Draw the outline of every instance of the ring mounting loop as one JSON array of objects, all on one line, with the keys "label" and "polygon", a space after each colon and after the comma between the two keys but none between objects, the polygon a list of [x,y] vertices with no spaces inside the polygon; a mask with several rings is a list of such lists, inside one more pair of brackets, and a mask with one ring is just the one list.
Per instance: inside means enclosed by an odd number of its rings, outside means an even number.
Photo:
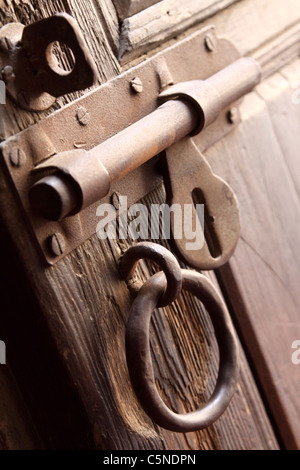
[{"label": "ring mounting loop", "polygon": [[149,339],[149,330],[152,313],[157,306],[157,302],[166,286],[166,281],[162,273],[158,273],[151,277],[142,287],[132,305],[126,331],[126,353],[128,367],[133,386],[141,404],[149,416],[160,426],[173,431],[182,432],[188,432],[198,430],[210,425],[224,412],[230,401],[234,392],[238,375],[238,345],[229,314],[223,301],[210,281],[204,276],[198,273],[182,269],[183,281],[183,287],[201,300],[209,313],[214,329],[219,349],[219,370],[215,389],[207,403],[201,408],[195,411],[184,414],[178,414],[167,407],[160,396],[156,387],[150,350]]},{"label": "ring mounting loop", "polygon": [[120,258],[119,265],[122,275],[125,280],[129,280],[133,275],[139,260],[143,258],[149,259],[159,265],[166,277],[166,284],[161,292],[162,298],[158,301],[157,306],[162,307],[167,305],[175,300],[180,294],[182,287],[182,271],[176,258],[169,250],[162,246],[151,242],[141,242],[129,248]]}]

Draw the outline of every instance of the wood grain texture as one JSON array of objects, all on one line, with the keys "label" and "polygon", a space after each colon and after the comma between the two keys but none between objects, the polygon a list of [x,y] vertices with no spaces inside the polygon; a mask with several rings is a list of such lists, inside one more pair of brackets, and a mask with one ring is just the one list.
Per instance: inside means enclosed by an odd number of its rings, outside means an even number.
[{"label": "wood grain texture", "polygon": [[120,39],[119,60],[123,64],[139,56],[170,38],[175,36],[190,27],[209,17],[236,2],[236,0],[220,0],[222,1],[208,0],[202,1],[188,0],[183,3],[179,0],[164,0],[130,18],[125,19],[122,25]]},{"label": "wood grain texture", "polygon": [[191,0],[183,3],[177,0],[166,0],[124,21],[121,31],[119,57],[122,65],[133,59],[140,58],[142,54],[160,45],[165,41],[175,38],[189,27],[192,31],[201,27],[213,24],[215,26],[217,35],[221,37],[226,37],[234,43],[242,55],[247,55],[265,42],[271,39],[285,29],[298,22],[300,17],[299,0],[288,0],[283,3],[279,0],[244,0],[236,3],[231,0],[218,2],[207,1],[203,2]]},{"label": "wood grain texture", "polygon": [[[114,449],[257,449],[277,448],[277,444],[247,364],[242,353],[241,373],[238,390],[223,417],[212,426],[198,433],[176,434],[157,428],[142,411],[131,388],[124,356],[124,341],[125,325],[131,300],[124,282],[120,279],[116,264],[117,257],[128,245],[100,242],[95,236],[55,266],[46,270],[40,265],[30,238],[24,229],[22,218],[17,210],[11,211],[13,197],[1,179],[1,187],[5,189],[5,199],[1,198],[2,215],[16,232],[14,240],[17,249],[21,249],[26,266],[26,275],[30,278],[40,306],[77,393],[80,397],[89,422],[95,445],[99,448]],[[217,351],[210,325],[204,312],[198,301],[186,294],[177,304],[166,310],[166,317],[160,313],[155,318],[153,325],[153,347],[156,373],[163,397],[178,410],[188,410],[197,406],[205,400],[212,387],[217,365]],[[148,203],[162,201],[164,196],[162,188],[148,197]],[[147,265],[143,264],[139,274],[144,278],[148,273]],[[60,421],[65,417],[61,409]],[[23,352],[16,349],[16,356]]]},{"label": "wood grain texture", "polygon": [[300,255],[299,245],[300,235],[299,175],[300,171],[298,150],[300,142],[300,106],[292,103],[293,83],[300,74],[300,60],[296,61],[258,86],[256,92],[245,98],[242,107],[242,124],[237,131],[208,151],[209,160],[217,172],[227,180],[235,190],[240,203],[242,232],[237,249],[228,266],[220,268],[220,278],[235,315],[236,323],[239,328],[275,420],[281,437],[287,448],[300,448],[300,397],[299,393],[300,367],[292,363],[292,342],[300,338],[299,299]]},{"label": "wood grain texture", "polygon": [[[32,414],[40,426],[43,421],[55,432],[55,424],[58,419],[67,427],[73,407],[78,406],[77,426],[81,425],[81,432],[87,435],[83,445],[105,449],[277,449],[277,443],[242,349],[240,378],[236,394],[224,415],[212,426],[198,433],[179,434],[166,431],[153,424],[139,406],[130,384],[124,355],[124,332],[131,300],[125,284],[120,278],[116,261],[128,244],[123,241],[99,241],[95,235],[55,266],[45,269],[35,250],[20,209],[16,204],[12,189],[1,170],[0,175],[0,197],[1,219],[10,233],[14,253],[20,257],[20,266],[11,256],[9,268],[18,270],[18,285],[29,283],[28,295],[39,306],[30,313],[17,311],[7,322],[7,332],[23,317],[22,327],[35,325],[35,331],[44,321],[55,345],[55,351],[46,333],[39,339],[32,339],[32,358],[36,357],[34,353],[35,341],[53,357],[49,377],[55,377],[55,368],[59,367],[58,382],[50,383],[48,393],[54,400],[61,387],[63,398],[71,403],[64,412],[64,402],[60,400],[58,416],[52,406],[44,412],[38,421],[34,400],[37,383],[31,396],[19,369],[18,375]],[[180,411],[194,409],[206,400],[213,387],[217,367],[218,357],[210,323],[200,303],[185,293],[174,305],[155,314],[152,330],[152,348],[158,385],[166,402]],[[46,16],[54,10],[67,11],[75,16],[86,33],[93,54],[101,59],[101,81],[119,72],[105,27],[100,28],[104,17],[99,14],[99,5],[76,1],[60,2],[15,1],[5,3],[1,18],[8,20],[18,17],[26,23],[37,17]],[[2,126],[4,137],[30,124],[44,115],[32,115],[7,106]],[[164,202],[164,192],[162,186],[144,200],[147,205]],[[14,366],[17,370],[24,359],[23,350],[15,349]],[[150,274],[149,266],[142,262],[138,273],[143,279]],[[44,434],[42,438],[48,448],[58,443],[59,434],[54,440]],[[74,428],[68,437],[75,447],[79,446]],[[78,401],[73,397],[68,387],[71,382]],[[71,96],[65,101],[59,101],[59,106],[75,97]],[[106,38],[99,41],[99,30]],[[91,433],[93,443],[88,439]]]},{"label": "wood grain texture", "polygon": [[145,9],[154,4],[159,2],[161,0],[113,0],[119,19],[122,21],[126,18],[127,18]]},{"label": "wood grain texture", "polygon": [[[131,301],[125,283],[121,281],[116,266],[116,262],[120,254],[129,244],[125,242],[102,243],[94,236],[71,255],[45,273],[52,292],[52,297],[58,297],[60,308],[61,328],[69,327],[63,332],[63,337],[68,339],[68,349],[63,352],[69,359],[69,366],[76,380],[94,429],[101,428],[105,446],[121,449],[128,448],[182,449],[223,448],[227,449],[276,448],[276,444],[246,362],[243,356],[238,392],[224,415],[216,424],[198,433],[191,433],[187,436],[169,432],[155,426],[144,413],[137,402],[129,380],[124,354],[124,342],[125,326]],[[177,302],[154,317],[151,343],[154,356],[154,367],[161,392],[168,405],[181,412],[192,410],[206,401],[213,388],[218,362],[217,347],[214,341],[212,328],[202,307],[198,301],[186,294]],[[164,193],[161,188],[148,196],[144,203],[161,203],[164,199]],[[101,401],[98,405],[99,411],[87,401],[87,394],[93,395],[92,390],[101,394]],[[75,352],[77,362],[79,349],[84,359],[80,365],[80,373],[74,368]],[[150,274],[146,264],[142,263],[140,274],[142,280]],[[70,341],[76,331],[76,343],[71,347]],[[65,289],[57,289],[63,278],[65,282]],[[237,430],[243,429],[242,435]],[[83,374],[85,381],[80,378]]]},{"label": "wood grain texture", "polygon": [[[4,3],[0,11],[0,24],[5,24],[9,22],[20,22],[24,24],[28,24],[51,15],[56,12],[64,11],[72,15],[77,21],[84,36],[91,54],[97,67],[98,73],[98,85],[115,76],[121,70],[114,53],[113,49],[117,50],[118,34],[118,23],[116,18],[116,14],[110,2],[106,0],[101,8],[99,2],[84,2],[77,0],[55,0],[48,2],[47,0],[27,2],[20,2],[16,0],[2,2]],[[55,103],[49,110],[37,113],[33,113],[22,110],[9,100],[6,106],[1,108],[0,133],[0,140],[4,140],[21,130],[28,127],[57,109],[80,96],[87,91],[81,91],[58,98]],[[63,61],[68,67],[69,63],[68,57],[64,56]]]},{"label": "wood grain texture", "polygon": [[119,42],[119,23],[117,13],[114,6],[112,0],[93,0],[97,14],[100,20],[101,25],[105,33],[106,37],[115,56],[117,56],[118,52]]}]

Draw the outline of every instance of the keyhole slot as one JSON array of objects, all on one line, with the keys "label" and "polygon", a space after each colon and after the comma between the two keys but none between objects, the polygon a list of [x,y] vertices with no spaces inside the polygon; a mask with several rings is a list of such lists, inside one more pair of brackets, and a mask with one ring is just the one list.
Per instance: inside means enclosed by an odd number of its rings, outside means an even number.
[{"label": "keyhole slot", "polygon": [[204,237],[206,241],[211,256],[215,259],[221,256],[222,252],[221,248],[217,234],[215,230],[215,217],[211,214],[210,214],[209,210],[204,194],[200,188],[195,188],[192,192],[192,199],[196,208],[196,204],[204,204]]}]

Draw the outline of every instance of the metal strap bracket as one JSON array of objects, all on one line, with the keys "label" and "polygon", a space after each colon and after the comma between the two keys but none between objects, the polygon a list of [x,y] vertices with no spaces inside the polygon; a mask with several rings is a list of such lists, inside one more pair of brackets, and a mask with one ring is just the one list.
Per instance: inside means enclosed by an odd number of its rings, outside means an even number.
[{"label": "metal strap bracket", "polygon": [[[194,134],[193,143],[203,152],[234,129],[240,122],[238,108],[239,100],[246,92],[251,90],[260,79],[259,68],[253,59],[240,59],[239,53],[231,42],[216,37],[214,27],[206,27],[160,52],[41,121],[0,144],[1,162],[7,170],[11,182],[17,191],[17,197],[44,260],[51,264],[56,262],[96,232],[98,218],[95,213],[99,203],[112,202],[118,209],[118,195],[127,195],[129,205],[141,199],[162,181],[162,171],[158,164],[157,154],[189,134]],[[169,133],[162,132],[162,122],[166,122],[166,116],[174,117],[178,117],[175,135],[172,128]],[[46,196],[43,201],[43,191],[34,193],[31,188],[39,186],[44,177],[52,178],[51,183],[44,186]],[[145,135],[149,135],[149,118],[154,126],[151,132],[154,141],[150,143],[139,130],[144,124]],[[208,38],[213,38],[214,49],[207,48]],[[34,208],[29,198],[30,189],[36,203]],[[45,200],[49,201],[49,190],[53,197],[50,205],[44,205]],[[124,153],[133,155],[131,159],[123,159]],[[36,207],[45,207],[46,215]],[[157,119],[160,112],[162,120]]]},{"label": "metal strap bracket", "polygon": [[[1,76],[5,83],[8,95],[22,108],[31,111],[39,111],[46,110],[54,104],[56,98],[65,94],[87,88],[94,84],[97,76],[96,68],[79,27],[76,21],[69,15],[65,13],[59,13],[26,26],[20,23],[8,23],[0,29],[0,70]],[[71,70],[67,71],[60,67],[52,49],[55,43],[70,49],[70,54],[73,54],[74,64]]]}]

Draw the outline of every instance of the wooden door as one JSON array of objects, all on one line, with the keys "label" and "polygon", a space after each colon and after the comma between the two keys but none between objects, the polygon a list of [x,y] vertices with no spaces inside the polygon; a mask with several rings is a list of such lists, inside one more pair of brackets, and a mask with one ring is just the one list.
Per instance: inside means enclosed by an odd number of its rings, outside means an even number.
[{"label": "wooden door", "polygon": [[[201,431],[182,434],[165,430],[150,420],[141,407],[131,386],[125,359],[124,333],[131,300],[129,292],[118,271],[117,260],[133,242],[129,240],[99,240],[95,234],[52,266],[45,267],[34,245],[13,189],[4,170],[0,172],[1,242],[1,294],[0,339],[6,343],[7,364],[0,367],[1,396],[0,447],[6,448],[140,449],[271,449],[300,447],[299,365],[292,363],[293,342],[300,339],[299,300],[299,168],[300,110],[294,86],[299,78],[300,11],[298,0],[270,0],[184,1],[174,0],[152,1],[84,0],[25,1],[1,0],[0,24],[17,21],[27,24],[64,10],[77,19],[98,69],[98,85],[104,83],[140,61],[202,27],[213,24],[219,36],[232,40],[242,55],[262,57],[270,42],[282,38],[287,42],[283,54],[274,54],[269,74],[243,101],[241,108],[242,121],[236,129],[206,151],[206,156],[213,169],[233,187],[239,200],[242,229],[238,247],[228,263],[215,272],[206,273],[223,296],[233,320],[240,343],[241,358],[239,379],[235,394],[225,413],[212,425]],[[163,398],[170,407],[182,412],[195,409],[206,401],[213,387],[218,365],[218,352],[212,328],[202,304],[185,293],[181,300],[155,314],[151,329],[151,342],[156,380]],[[82,95],[85,91],[58,98],[51,110],[38,113],[24,111],[8,100],[1,108],[0,136],[3,141]],[[164,186],[160,185],[144,198],[145,205],[165,202]],[[149,264],[141,262],[137,274],[144,281],[153,271]]]}]

